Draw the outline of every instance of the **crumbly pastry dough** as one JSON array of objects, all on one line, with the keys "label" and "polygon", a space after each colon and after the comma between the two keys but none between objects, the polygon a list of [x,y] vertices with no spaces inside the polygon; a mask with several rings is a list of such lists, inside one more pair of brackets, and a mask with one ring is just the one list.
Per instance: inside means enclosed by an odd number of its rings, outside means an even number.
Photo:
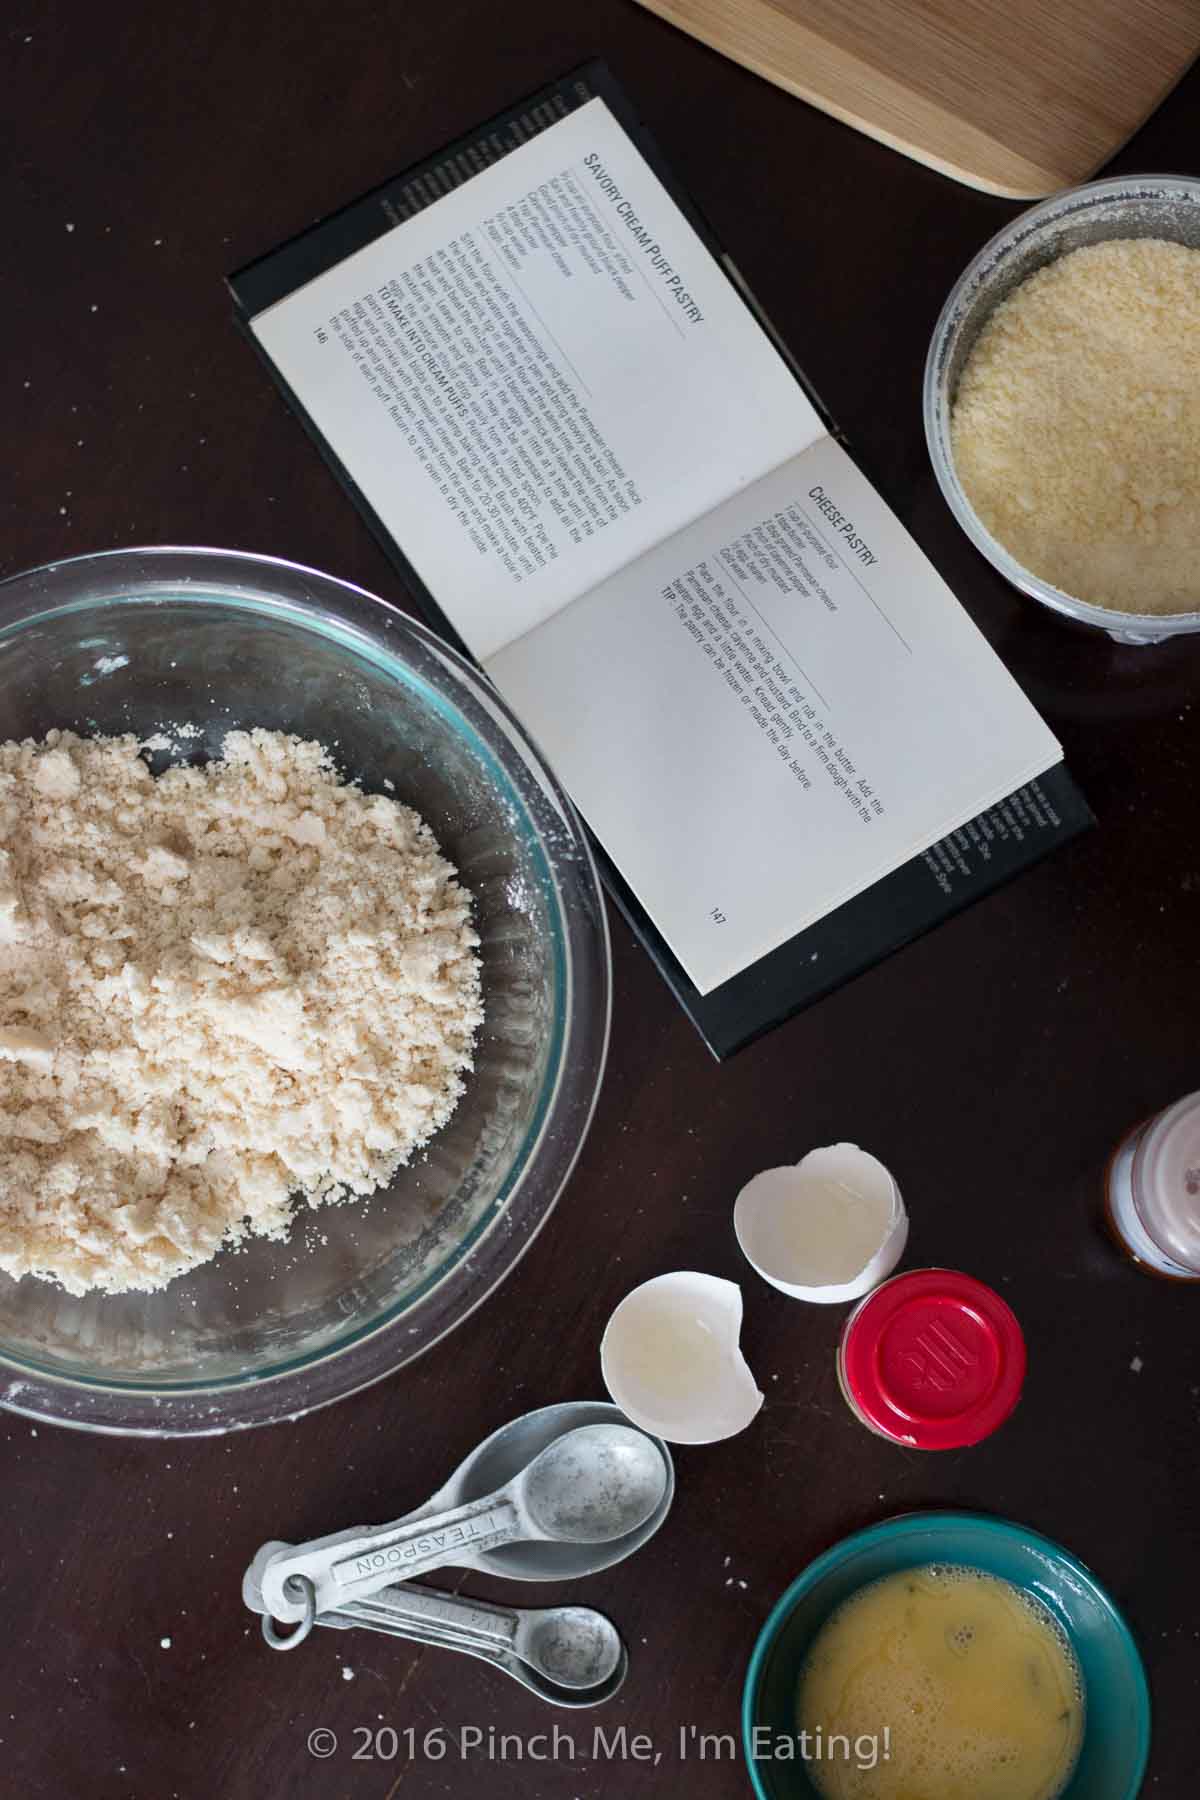
[{"label": "crumbly pastry dough", "polygon": [[1079,248],[1032,275],[1000,304],[982,329],[962,374],[952,419],[952,453],[963,488],[985,526],[1026,569],[1079,600],[1131,613],[1170,614],[1200,610],[1200,250],[1157,239],[1122,239]]},{"label": "crumbly pastry dough", "polygon": [[43,743],[0,744],[0,1270],[51,1277],[72,1293],[156,1289],[247,1235],[286,1236],[297,1194],[314,1206],[378,1188],[448,1119],[462,1092],[481,1015],[479,964],[469,898],[416,812],[341,781],[322,745],[259,730],[228,733],[221,760],[152,776],[133,736],[89,740],[51,731]]}]

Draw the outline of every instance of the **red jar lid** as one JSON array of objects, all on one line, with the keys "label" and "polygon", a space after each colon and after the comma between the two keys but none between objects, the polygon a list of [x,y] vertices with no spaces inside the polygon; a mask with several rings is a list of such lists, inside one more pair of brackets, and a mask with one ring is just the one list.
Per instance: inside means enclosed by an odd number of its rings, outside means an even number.
[{"label": "red jar lid", "polygon": [[992,1433],[1012,1412],[1020,1396],[1026,1368],[1026,1350],[1021,1328],[1011,1309],[993,1290],[967,1274],[930,1268],[895,1277],[872,1293],[849,1319],[841,1349],[842,1373],[848,1396],[870,1426],[891,1439],[922,1449],[948,1449],[975,1444]]}]

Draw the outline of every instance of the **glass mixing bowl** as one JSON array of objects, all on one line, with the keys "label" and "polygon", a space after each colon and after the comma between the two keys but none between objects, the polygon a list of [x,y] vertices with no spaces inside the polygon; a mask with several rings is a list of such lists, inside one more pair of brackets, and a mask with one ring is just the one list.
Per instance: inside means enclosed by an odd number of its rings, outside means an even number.
[{"label": "glass mixing bowl", "polygon": [[150,548],[81,557],[0,582],[0,693],[5,738],[39,737],[55,725],[84,735],[163,732],[174,745],[151,764],[212,757],[228,729],[258,725],[322,740],[347,776],[411,804],[423,815],[474,897],[483,965],[485,1021],[466,1095],[424,1155],[367,1200],[303,1211],[286,1243],[252,1240],[154,1294],[70,1296],[48,1281],[0,1276],[0,1402],[28,1416],[103,1431],[156,1435],[215,1433],[292,1417],[360,1389],[420,1354],[468,1315],[512,1268],[550,1212],[573,1167],[591,1118],[606,1056],[611,964],[603,903],[588,845],[565,795],[488,683],[448,646],[385,602],[318,572],[274,559],[208,549]]},{"label": "glass mixing bowl", "polygon": [[950,418],[961,373],[980,331],[997,304],[1034,271],[1081,246],[1116,238],[1161,237],[1200,249],[1200,179],[1169,176],[1111,178],[1063,192],[1025,211],[984,246],[952,289],[935,328],[927,360],[924,381],[924,422],[928,448],[938,483],[957,521],[978,549],[1012,585],[1058,612],[1105,631],[1120,643],[1145,644],[1200,630],[1200,613],[1153,615],[1123,612],[1091,604],[1060,590],[1024,568],[983,525],[958,479],[951,449]]}]

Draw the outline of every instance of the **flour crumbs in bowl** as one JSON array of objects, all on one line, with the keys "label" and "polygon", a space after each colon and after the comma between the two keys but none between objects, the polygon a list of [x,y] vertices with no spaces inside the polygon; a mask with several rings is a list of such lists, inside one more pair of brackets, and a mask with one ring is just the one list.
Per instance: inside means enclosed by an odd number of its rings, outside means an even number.
[{"label": "flour crumbs in bowl", "polygon": [[424,821],[411,808],[342,780],[324,747],[280,731],[230,730],[218,759],[152,774],[136,735],[85,739],[67,731],[0,747],[0,1100],[8,1147],[0,1168],[0,1270],[56,1280],[68,1293],[155,1291],[246,1236],[285,1237],[298,1199],[313,1206],[375,1191],[445,1124],[461,1096],[482,1014],[479,959],[470,899]]}]

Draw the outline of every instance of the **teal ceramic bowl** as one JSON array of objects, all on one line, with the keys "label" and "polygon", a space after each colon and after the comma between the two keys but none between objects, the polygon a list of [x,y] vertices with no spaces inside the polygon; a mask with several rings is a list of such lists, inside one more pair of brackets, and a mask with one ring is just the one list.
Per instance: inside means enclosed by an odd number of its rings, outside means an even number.
[{"label": "teal ceramic bowl", "polygon": [[1128,1625],[1088,1569],[1059,1545],[1014,1523],[973,1514],[934,1511],[891,1519],[846,1538],[812,1562],[779,1600],[759,1637],[749,1667],[743,1698],[743,1747],[758,1800],[820,1800],[802,1760],[787,1760],[776,1752],[779,1739],[796,1738],[795,1701],[799,1675],[811,1642],[834,1610],[863,1586],[902,1570],[931,1563],[966,1565],[1001,1578],[1036,1595],[1061,1625],[1075,1650],[1085,1684],[1085,1728],[1079,1761],[1061,1800],[1136,1800],[1142,1782],[1150,1739],[1150,1702],[1143,1664]]}]

